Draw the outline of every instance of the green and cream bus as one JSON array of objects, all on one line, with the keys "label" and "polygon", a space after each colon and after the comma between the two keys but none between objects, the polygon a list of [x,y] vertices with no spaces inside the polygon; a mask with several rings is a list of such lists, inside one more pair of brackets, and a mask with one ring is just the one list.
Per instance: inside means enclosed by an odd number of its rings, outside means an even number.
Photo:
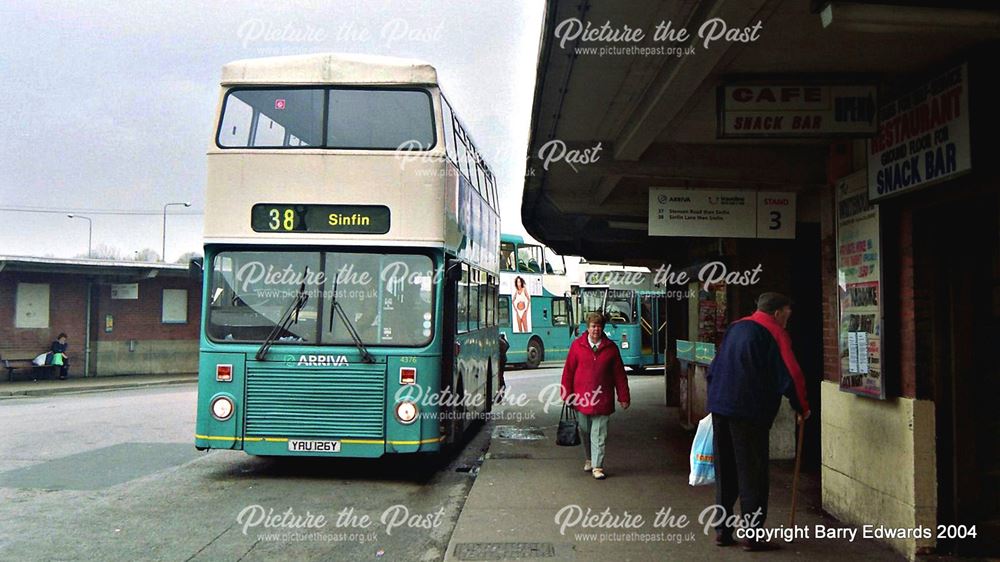
[{"label": "green and cream bus", "polygon": [[377,457],[388,454],[434,452],[460,439],[466,427],[489,410],[496,387],[498,356],[497,308],[500,231],[495,178],[439,87],[435,68],[419,61],[356,55],[317,54],[235,61],[223,67],[215,133],[209,149],[205,225],[205,263],[196,441],[198,449],[238,449],[254,455]]}]

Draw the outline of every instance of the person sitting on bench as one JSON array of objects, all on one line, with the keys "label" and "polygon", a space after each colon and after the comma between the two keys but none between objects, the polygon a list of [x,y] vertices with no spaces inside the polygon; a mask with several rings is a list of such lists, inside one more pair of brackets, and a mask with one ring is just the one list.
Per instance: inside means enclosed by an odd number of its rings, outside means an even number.
[{"label": "person sitting on bench", "polygon": [[52,354],[52,365],[60,365],[60,373],[59,378],[64,381],[68,376],[69,361],[66,352],[68,346],[66,333],[60,333],[55,341],[53,341],[50,350]]}]

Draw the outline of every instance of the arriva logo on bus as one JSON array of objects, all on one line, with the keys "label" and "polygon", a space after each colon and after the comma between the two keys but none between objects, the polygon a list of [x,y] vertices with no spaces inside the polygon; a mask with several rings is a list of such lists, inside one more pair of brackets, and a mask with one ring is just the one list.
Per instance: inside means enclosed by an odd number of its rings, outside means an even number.
[{"label": "arriva logo on bus", "polygon": [[302,355],[298,357],[297,362],[294,356],[288,355],[285,359],[285,366],[306,366],[310,367],[327,366],[350,366],[349,361],[345,355]]}]

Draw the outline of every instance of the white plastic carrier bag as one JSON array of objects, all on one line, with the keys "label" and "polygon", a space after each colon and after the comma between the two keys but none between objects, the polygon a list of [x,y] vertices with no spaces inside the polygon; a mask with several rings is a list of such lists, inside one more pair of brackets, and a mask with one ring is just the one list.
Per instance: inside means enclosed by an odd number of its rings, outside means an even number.
[{"label": "white plastic carrier bag", "polygon": [[712,415],[708,413],[699,423],[690,454],[690,463],[691,469],[688,483],[692,486],[709,485],[715,482],[713,433]]}]

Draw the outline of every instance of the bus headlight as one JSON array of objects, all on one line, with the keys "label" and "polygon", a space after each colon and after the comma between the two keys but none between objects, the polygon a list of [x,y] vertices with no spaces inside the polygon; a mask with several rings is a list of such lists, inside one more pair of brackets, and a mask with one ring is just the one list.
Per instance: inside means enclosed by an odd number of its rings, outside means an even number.
[{"label": "bus headlight", "polygon": [[227,397],[221,396],[214,399],[211,404],[211,412],[214,418],[220,421],[226,421],[231,417],[234,411],[234,403]]},{"label": "bus headlight", "polygon": [[417,416],[418,409],[413,402],[403,401],[396,405],[395,414],[398,421],[403,424],[409,424],[414,422]]}]

